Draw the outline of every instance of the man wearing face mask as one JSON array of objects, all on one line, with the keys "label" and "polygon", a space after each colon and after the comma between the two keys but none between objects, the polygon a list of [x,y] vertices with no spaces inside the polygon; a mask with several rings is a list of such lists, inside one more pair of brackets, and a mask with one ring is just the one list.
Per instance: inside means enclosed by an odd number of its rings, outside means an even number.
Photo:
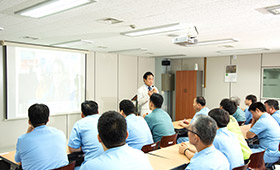
[{"label": "man wearing face mask", "polygon": [[141,86],[137,91],[137,98],[139,106],[139,110],[141,115],[148,113],[152,112],[151,111],[149,108],[149,104],[150,96],[154,93],[158,93],[158,89],[153,85],[154,77],[153,73],[149,72],[146,72],[143,76],[144,85]]}]

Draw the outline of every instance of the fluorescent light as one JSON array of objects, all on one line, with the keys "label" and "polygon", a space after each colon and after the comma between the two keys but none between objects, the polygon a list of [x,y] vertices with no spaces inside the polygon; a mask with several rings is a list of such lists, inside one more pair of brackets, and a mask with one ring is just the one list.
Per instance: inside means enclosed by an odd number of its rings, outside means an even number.
[{"label": "fluorescent light", "polygon": [[129,49],[121,50],[113,51],[109,51],[109,53],[117,53],[130,52],[141,51],[139,52],[143,51],[147,51],[147,49],[143,48],[137,48],[133,49]]},{"label": "fluorescent light", "polygon": [[94,42],[90,40],[75,40],[71,41],[65,42],[60,43],[52,44],[52,46],[65,47],[74,47],[83,45],[88,44],[93,44]]},{"label": "fluorescent light", "polygon": [[5,29],[1,27],[0,26],[0,31],[3,31]]},{"label": "fluorescent light", "polygon": [[63,11],[67,10],[84,5],[94,2],[96,2],[96,0],[48,0],[50,1],[45,1],[43,2],[27,8],[16,12],[14,13],[21,15],[36,18],[40,18],[46,16]]},{"label": "fluorescent light", "polygon": [[280,5],[275,6],[267,7],[265,9],[269,12],[273,14],[274,15],[280,15]]},{"label": "fluorescent light", "polygon": [[[173,40],[174,43],[179,45],[189,47],[198,46],[209,45],[218,44],[231,43],[238,42],[238,40],[232,38],[226,39],[211,40],[205,41],[201,41],[195,42],[198,40],[194,39],[191,39],[187,37],[178,37]],[[194,41],[189,41],[192,40]]]},{"label": "fluorescent light", "polygon": [[157,34],[167,32],[169,32],[181,30],[185,28],[186,28],[186,24],[176,23],[174,24],[172,24],[160,26],[154,27],[138,30],[126,32],[121,33],[121,35],[129,36],[133,37],[138,36],[142,36],[146,35]]},{"label": "fluorescent light", "polygon": [[238,42],[238,40],[230,38],[231,39],[224,39],[214,40],[204,41],[200,41],[194,44],[189,44],[186,46],[200,46],[209,45],[218,44],[231,43]]},{"label": "fluorescent light", "polygon": [[182,54],[175,54],[171,55],[164,55],[158,56],[154,56],[152,57],[159,58],[183,58],[187,56],[188,55]]},{"label": "fluorescent light", "polygon": [[223,54],[231,54],[246,53],[250,53],[263,51],[267,51],[270,49],[264,48],[253,48],[249,49],[241,49],[231,50],[227,50],[217,51],[218,53]]}]

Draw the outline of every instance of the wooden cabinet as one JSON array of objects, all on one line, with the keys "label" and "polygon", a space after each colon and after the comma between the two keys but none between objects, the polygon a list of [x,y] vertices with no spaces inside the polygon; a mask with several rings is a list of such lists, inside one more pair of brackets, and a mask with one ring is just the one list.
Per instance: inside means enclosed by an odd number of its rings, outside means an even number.
[{"label": "wooden cabinet", "polygon": [[176,71],[176,120],[180,120],[185,119],[183,118],[189,119],[193,117],[195,113],[195,111],[193,108],[193,101],[196,96],[201,96],[202,94],[202,87],[203,71],[197,71],[193,70],[195,71]]}]

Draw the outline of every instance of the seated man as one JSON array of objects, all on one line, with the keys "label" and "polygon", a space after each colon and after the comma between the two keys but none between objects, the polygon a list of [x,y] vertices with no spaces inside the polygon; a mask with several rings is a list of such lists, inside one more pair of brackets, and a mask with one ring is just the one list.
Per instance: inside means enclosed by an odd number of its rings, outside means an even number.
[{"label": "seated man", "polygon": [[[215,148],[212,144],[216,134],[217,126],[215,120],[208,116],[202,115],[198,115],[194,120],[188,129],[189,129],[188,135],[190,144],[189,143],[182,143],[179,147],[179,152],[187,157],[190,161],[189,165],[186,168],[186,170],[190,169],[191,170],[229,170],[230,166],[228,161],[224,154]],[[195,150],[191,145],[189,144],[195,145]],[[196,152],[197,149],[197,154]]]},{"label": "seated man", "polygon": [[145,114],[143,115],[152,133],[154,142],[160,141],[163,136],[167,136],[175,134],[174,127],[172,123],[172,121],[169,115],[163,110],[161,108],[163,101],[163,97],[159,94],[155,93],[150,96],[150,101],[149,106],[152,111],[150,114]]},{"label": "seated man", "polygon": [[222,152],[227,158],[230,164],[230,169],[232,169],[236,167],[243,166],[244,164],[243,156],[240,144],[236,136],[226,128],[226,127],[229,122],[229,113],[222,109],[220,109],[216,108],[218,109],[213,109],[209,112],[209,116],[213,118],[216,121],[217,125],[217,130],[215,138],[213,144],[215,148]]},{"label": "seated man", "polygon": [[147,156],[141,151],[130,147],[125,143],[127,136],[128,138],[127,126],[125,118],[117,112],[113,111],[109,111],[104,113],[103,113],[99,119],[98,124],[98,140],[102,145],[104,149],[104,153],[98,157],[90,160],[81,166],[81,170],[110,170],[114,169],[119,170],[140,170],[144,169],[147,170],[151,170],[152,168],[149,161]]},{"label": "seated man", "polygon": [[266,111],[265,107],[261,102],[257,102],[250,105],[249,110],[252,114],[253,118],[252,119],[251,129],[247,132],[246,137],[248,138],[252,138],[256,136],[257,134],[259,141],[259,148],[254,148],[250,149],[255,153],[255,152],[259,152],[265,150],[264,157],[264,162],[266,163],[266,167],[271,167],[274,162],[278,161],[280,156],[280,151],[279,153],[278,149],[280,138],[280,128],[278,124],[274,118],[267,113],[265,113]]},{"label": "seated man", "polygon": [[201,114],[204,115],[208,115],[209,109],[210,108],[206,107],[206,101],[204,97],[200,96],[199,96],[195,98],[194,97],[193,106],[193,107],[196,112],[191,121],[191,122],[187,121],[188,120],[183,120],[183,122],[179,122],[181,123],[179,125],[185,128],[188,128],[190,124],[195,118],[196,116]]},{"label": "seated man", "polygon": [[230,116],[230,120],[227,126],[227,129],[233,133],[235,134],[235,135],[238,139],[242,150],[243,156],[243,157],[245,164],[248,163],[250,156],[252,152],[249,147],[245,139],[237,121],[236,120],[232,115],[236,112],[237,108],[237,107],[236,103],[228,99],[223,99],[220,103],[220,108],[223,109],[228,112]]},{"label": "seated man", "polygon": [[245,122],[246,118],[245,116],[245,112],[242,110],[241,110],[239,106],[240,106],[240,98],[236,96],[234,96],[229,99],[235,102],[237,106],[237,110],[236,111],[232,116],[238,121],[236,122]]},{"label": "seated man", "polygon": [[129,135],[127,139],[126,138],[126,142],[130,147],[141,150],[143,146],[149,144],[154,143],[153,140],[151,132],[146,122],[143,118],[144,117],[137,116],[134,114],[135,108],[133,103],[129,100],[122,100],[119,105],[121,115],[126,119],[127,125],[127,130]]},{"label": "seated man", "polygon": [[[204,97],[200,96],[199,96],[195,98],[194,97],[193,103],[193,107],[196,112],[191,121],[190,122],[187,120],[183,120],[183,121],[179,123],[179,125],[185,128],[188,128],[197,115],[208,115],[209,109],[210,108],[206,107],[206,101]],[[181,137],[177,139],[177,143],[180,143],[185,142],[189,140],[187,136],[183,137]]]},{"label": "seated man", "polygon": [[245,99],[245,105],[249,106],[244,110],[246,119],[245,124],[246,125],[251,123],[252,119],[252,114],[248,109],[251,104],[256,102],[257,100],[256,96],[254,95],[247,95]]},{"label": "seated man", "polygon": [[267,113],[268,113],[276,120],[279,125],[280,125],[280,115],[279,104],[277,100],[271,99],[266,101],[265,100],[265,104],[264,102],[266,109]]},{"label": "seated man", "polygon": [[100,117],[98,113],[98,106],[96,102],[92,101],[86,101],[81,104],[81,108],[82,112],[81,115],[82,119],[81,119],[74,124],[69,140],[68,146],[70,153],[75,152],[82,151],[85,153],[84,162],[88,160],[92,159],[100,155],[104,152],[102,146],[99,142],[97,138],[97,125],[99,117]]},{"label": "seated man", "polygon": [[17,162],[21,162],[22,169],[32,170],[53,169],[58,168],[64,166],[68,164],[68,160],[66,150],[66,140],[65,136],[63,132],[54,128],[46,126],[46,125],[49,120],[49,109],[46,105],[42,104],[34,104],[28,109],[29,125],[27,133],[19,137],[17,142],[15,160]]}]

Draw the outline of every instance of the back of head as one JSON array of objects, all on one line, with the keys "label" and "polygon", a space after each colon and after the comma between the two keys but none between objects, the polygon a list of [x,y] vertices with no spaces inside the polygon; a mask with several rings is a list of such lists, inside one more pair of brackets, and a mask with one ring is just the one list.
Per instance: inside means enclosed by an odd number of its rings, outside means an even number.
[{"label": "back of head", "polygon": [[200,104],[201,106],[205,106],[206,105],[206,101],[204,97],[200,96],[197,96],[196,99],[196,103]]},{"label": "back of head", "polygon": [[111,148],[121,146],[125,144],[127,133],[127,126],[125,118],[122,115],[115,111],[108,111],[104,113],[103,113],[99,119],[98,122],[98,129],[99,135],[103,143],[107,148]]},{"label": "back of head", "polygon": [[231,99],[230,100],[234,101],[237,105],[238,107],[240,104],[240,98],[237,96],[233,96],[229,98]]},{"label": "back of head", "polygon": [[247,95],[246,98],[248,100],[252,101],[252,103],[255,103],[257,101],[257,97],[255,95],[249,94],[251,95]]},{"label": "back of head", "polygon": [[86,101],[81,104],[82,113],[86,116],[96,114],[98,114],[98,104],[94,101]]},{"label": "back of head", "polygon": [[266,100],[264,103],[268,105],[270,107],[276,109],[274,110],[279,110],[279,105],[278,101],[273,99],[268,99],[270,100]]},{"label": "back of head", "polygon": [[226,111],[222,109],[216,108],[217,109],[213,109],[207,114],[211,117],[216,121],[218,127],[221,128],[226,127],[230,120],[229,113]]},{"label": "back of head", "polygon": [[250,111],[254,111],[254,112],[258,109],[262,112],[266,112],[266,110],[265,105],[260,102],[254,102],[256,103],[252,103],[249,108],[248,110]]},{"label": "back of head", "polygon": [[204,115],[199,115],[198,114],[191,125],[193,131],[197,133],[199,135],[200,139],[204,145],[208,145],[212,144],[216,134],[217,126],[217,125],[214,119],[208,116]]},{"label": "back of head", "polygon": [[143,79],[147,80],[148,76],[152,75],[154,77],[153,73],[151,72],[147,72],[143,75]]},{"label": "back of head", "polygon": [[29,107],[28,112],[28,116],[31,123],[33,127],[36,127],[47,123],[49,119],[49,110],[48,106],[47,106],[44,104],[38,104],[36,103]]},{"label": "back of head", "polygon": [[161,108],[163,102],[163,98],[160,94],[156,93],[153,93],[150,97],[150,102],[152,102],[156,108]]},{"label": "back of head", "polygon": [[120,111],[123,111],[126,116],[127,116],[135,112],[135,107],[133,103],[129,100],[122,100],[119,104]]},{"label": "back of head", "polygon": [[232,115],[236,112],[237,108],[237,104],[233,101],[229,99],[224,99],[220,102],[220,106],[222,106],[225,111],[226,111],[231,115]]}]

